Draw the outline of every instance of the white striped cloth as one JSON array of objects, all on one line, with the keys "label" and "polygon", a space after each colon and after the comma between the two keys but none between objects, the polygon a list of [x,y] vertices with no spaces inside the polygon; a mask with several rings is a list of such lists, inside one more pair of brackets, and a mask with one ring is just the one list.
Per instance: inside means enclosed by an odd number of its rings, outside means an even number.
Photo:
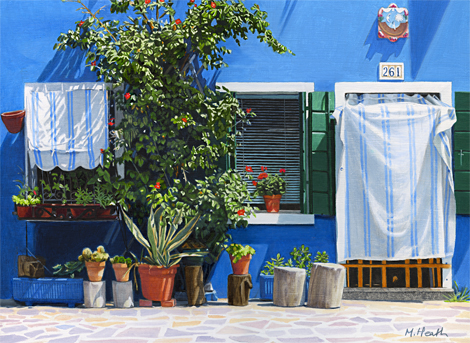
[{"label": "white striped cloth", "polygon": [[333,115],[337,121],[342,146],[336,147],[341,153],[337,170],[337,245],[338,261],[359,259],[380,260],[396,260],[447,257],[453,255],[455,239],[455,203],[452,170],[452,142],[451,127],[457,121],[454,109],[430,96],[395,94],[349,94],[345,107],[336,109]]},{"label": "white striped cloth", "polygon": [[93,169],[104,162],[101,149],[108,149],[108,104],[106,84],[102,83],[25,83],[25,92],[26,126],[27,147],[31,165],[37,165],[40,169],[48,171],[58,166],[65,171],[70,171],[80,167],[87,169]]}]

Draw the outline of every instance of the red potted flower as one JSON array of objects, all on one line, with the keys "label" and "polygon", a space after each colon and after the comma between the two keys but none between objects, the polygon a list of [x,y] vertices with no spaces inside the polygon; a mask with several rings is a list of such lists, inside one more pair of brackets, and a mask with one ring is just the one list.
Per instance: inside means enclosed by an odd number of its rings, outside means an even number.
[{"label": "red potted flower", "polygon": [[[280,203],[282,196],[286,191],[287,182],[283,178],[285,175],[286,171],[283,167],[279,170],[279,174],[269,174],[267,171],[268,168],[264,166],[261,166],[261,172],[256,179],[252,181],[252,182],[256,189],[253,195],[255,197],[259,196],[257,195],[263,196],[265,203],[267,212],[275,213],[279,212]],[[245,169],[248,173],[253,172],[252,167],[248,166]],[[250,174],[247,178],[254,179]]]},{"label": "red potted flower", "polygon": [[32,218],[32,206],[36,205],[41,203],[41,196],[39,195],[38,186],[32,189],[27,185],[19,180],[15,180],[21,184],[17,185],[20,190],[19,195],[13,195],[12,199],[16,206],[16,211],[19,218]]}]

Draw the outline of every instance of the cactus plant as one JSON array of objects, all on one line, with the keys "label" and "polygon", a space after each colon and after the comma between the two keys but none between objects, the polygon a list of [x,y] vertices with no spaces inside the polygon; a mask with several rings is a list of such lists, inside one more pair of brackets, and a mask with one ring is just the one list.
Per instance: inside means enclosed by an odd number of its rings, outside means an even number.
[{"label": "cactus plant", "polygon": [[107,254],[104,247],[102,246],[98,246],[96,251],[92,252],[90,248],[84,248],[81,255],[79,257],[78,255],[78,260],[84,262],[103,262],[107,260],[108,260],[109,256],[108,252]]}]

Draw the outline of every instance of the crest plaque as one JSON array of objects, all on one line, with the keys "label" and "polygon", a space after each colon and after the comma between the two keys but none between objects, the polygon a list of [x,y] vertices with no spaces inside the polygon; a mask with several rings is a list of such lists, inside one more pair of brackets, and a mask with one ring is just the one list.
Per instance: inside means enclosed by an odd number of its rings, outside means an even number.
[{"label": "crest plaque", "polygon": [[405,8],[399,8],[395,3],[391,3],[387,8],[381,7],[378,13],[378,38],[387,38],[392,42],[396,42],[400,38],[406,38],[409,36],[408,23],[408,10]]}]

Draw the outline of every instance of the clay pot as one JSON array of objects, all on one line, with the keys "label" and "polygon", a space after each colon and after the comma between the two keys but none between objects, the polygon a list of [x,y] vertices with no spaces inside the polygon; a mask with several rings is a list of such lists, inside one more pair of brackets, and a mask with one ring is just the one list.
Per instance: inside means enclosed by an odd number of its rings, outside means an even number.
[{"label": "clay pot", "polygon": [[126,263],[113,263],[112,266],[114,270],[115,276],[117,282],[125,282],[129,281],[129,279],[130,271],[128,274],[127,272],[129,268],[128,268]]},{"label": "clay pot", "polygon": [[6,112],[1,114],[1,118],[7,129],[10,133],[15,134],[21,131],[23,124],[25,114],[25,110],[16,110],[18,111]]},{"label": "clay pot", "polygon": [[280,205],[280,201],[282,196],[281,194],[276,194],[278,195],[265,195],[263,196],[265,203],[267,212],[270,213],[275,213],[279,212]]},{"label": "clay pot", "polygon": [[248,274],[249,269],[249,265],[252,258],[252,254],[248,254],[248,255],[241,257],[241,259],[237,261],[237,264],[232,261],[236,258],[230,254],[230,258],[233,272],[234,275],[244,275]]},{"label": "clay pot", "polygon": [[154,266],[146,264],[140,264],[138,268],[140,277],[141,278],[142,294],[146,299],[154,301],[170,301],[172,297],[175,276],[179,265],[175,265],[169,268],[165,268],[161,266]]},{"label": "clay pot", "polygon": [[85,262],[86,267],[89,280],[92,282],[97,282],[101,281],[103,276],[105,267],[106,265],[106,261],[101,261],[103,262]]}]

